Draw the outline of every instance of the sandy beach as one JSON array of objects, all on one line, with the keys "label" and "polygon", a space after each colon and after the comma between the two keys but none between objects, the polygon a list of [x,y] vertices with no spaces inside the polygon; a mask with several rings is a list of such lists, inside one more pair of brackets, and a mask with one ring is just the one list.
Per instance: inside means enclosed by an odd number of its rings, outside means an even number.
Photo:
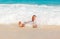
[{"label": "sandy beach", "polygon": [[0,39],[60,39],[60,26],[52,25],[44,25],[46,26],[42,25],[44,26],[39,25],[41,26],[36,28],[29,27],[21,28],[17,25],[0,25]]}]

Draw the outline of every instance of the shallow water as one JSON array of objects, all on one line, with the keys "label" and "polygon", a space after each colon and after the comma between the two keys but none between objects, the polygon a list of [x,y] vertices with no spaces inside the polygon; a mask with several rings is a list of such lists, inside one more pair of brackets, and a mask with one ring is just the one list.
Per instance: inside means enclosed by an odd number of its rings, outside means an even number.
[{"label": "shallow water", "polygon": [[31,19],[32,15],[36,15],[37,16],[36,21],[37,24],[44,25],[60,25],[60,5],[58,6],[51,5],[53,6],[45,5],[37,5],[23,4],[0,4],[0,24],[4,24],[2,23],[7,24],[12,23],[16,23],[20,21],[24,22],[31,21]]}]

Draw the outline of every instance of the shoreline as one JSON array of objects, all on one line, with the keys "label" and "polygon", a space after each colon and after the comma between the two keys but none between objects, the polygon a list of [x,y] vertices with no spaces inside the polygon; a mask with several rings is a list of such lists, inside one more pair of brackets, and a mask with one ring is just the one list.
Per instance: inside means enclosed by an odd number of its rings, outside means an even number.
[{"label": "shoreline", "polygon": [[3,30],[1,29],[6,30],[4,29],[9,30],[17,30],[24,29],[22,30],[27,29],[29,30],[30,29],[34,30],[33,29],[45,30],[60,30],[60,25],[40,25],[36,27],[38,28],[33,28],[32,26],[30,27],[31,26],[26,26],[22,28],[23,27],[19,27],[17,24],[7,24],[9,25],[5,24],[0,24],[0,30]]}]

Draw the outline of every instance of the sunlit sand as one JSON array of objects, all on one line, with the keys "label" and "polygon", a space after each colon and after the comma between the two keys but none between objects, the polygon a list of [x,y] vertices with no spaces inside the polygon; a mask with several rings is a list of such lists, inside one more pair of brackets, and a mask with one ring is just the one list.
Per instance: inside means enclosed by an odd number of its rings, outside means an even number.
[{"label": "sunlit sand", "polygon": [[0,28],[0,39],[60,39],[60,26],[58,25],[59,26],[53,25],[40,25],[40,26],[36,28],[32,28],[32,26],[30,27],[26,26],[22,28],[23,27],[20,27],[16,24],[4,25],[6,24],[2,25],[1,23]]}]

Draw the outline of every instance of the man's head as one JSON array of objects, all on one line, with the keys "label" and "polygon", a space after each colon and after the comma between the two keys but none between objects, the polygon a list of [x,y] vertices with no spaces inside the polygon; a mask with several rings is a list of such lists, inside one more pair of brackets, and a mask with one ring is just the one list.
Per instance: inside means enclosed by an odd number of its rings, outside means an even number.
[{"label": "man's head", "polygon": [[36,15],[32,15],[35,17],[36,17]]},{"label": "man's head", "polygon": [[34,21],[36,19],[36,15],[33,15],[32,17],[32,21]]},{"label": "man's head", "polygon": [[19,21],[19,24],[21,24],[21,21]]}]

